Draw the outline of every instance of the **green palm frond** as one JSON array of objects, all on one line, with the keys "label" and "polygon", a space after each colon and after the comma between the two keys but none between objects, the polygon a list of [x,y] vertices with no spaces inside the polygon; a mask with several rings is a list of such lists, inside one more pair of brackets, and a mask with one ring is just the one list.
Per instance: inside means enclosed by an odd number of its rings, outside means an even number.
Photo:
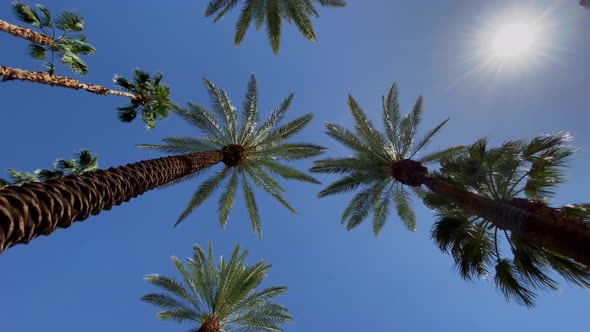
[{"label": "green palm frond", "polygon": [[[552,135],[541,135],[529,141],[507,141],[496,147],[490,147],[486,139],[481,139],[462,150],[441,158],[441,171],[433,175],[461,189],[474,192],[492,199],[511,203],[515,199],[527,198],[537,204],[550,201],[555,185],[562,182],[564,178],[564,168],[569,158],[576,150],[566,144],[572,139],[569,134],[562,132]],[[494,228],[494,247],[501,247],[502,237],[505,245],[510,246],[511,258],[502,257],[501,250],[495,249],[484,263],[488,271],[494,265],[496,285],[507,299],[529,307],[534,305],[537,290],[558,290],[558,284],[550,275],[551,270],[559,273],[568,281],[586,288],[590,287],[590,269],[571,260],[520,239],[517,234],[502,231],[487,221],[472,215],[468,215],[449,202],[434,195],[426,193],[424,197],[425,204],[439,213],[441,219],[450,222],[460,215],[462,229],[486,226],[486,234]],[[443,251],[447,251],[450,238],[455,240],[463,238],[442,228],[438,222],[432,236]],[[590,215],[586,210],[587,204],[578,204],[559,208],[565,215],[586,218]],[[474,246],[477,250],[490,252],[490,241]],[[464,260],[467,253],[462,251],[450,252],[456,259]],[[493,260],[489,260],[493,256],[497,257]],[[493,261],[498,262],[495,267]]]},{"label": "green palm frond", "polygon": [[415,213],[411,205],[411,202],[409,197],[402,185],[398,185],[394,192],[394,200],[396,208],[398,215],[408,230],[412,231],[416,231],[416,220]]},{"label": "green palm frond", "polygon": [[169,111],[177,110],[178,106],[173,103],[170,98],[170,89],[167,85],[161,84],[162,74],[157,73],[152,77],[146,72],[136,68],[134,72],[133,82],[123,77],[116,74],[113,80],[115,84],[124,90],[133,94],[130,105],[117,108],[119,112],[119,119],[123,122],[132,122],[140,113],[142,119],[145,124],[147,129],[153,129],[157,121],[168,116]]},{"label": "green palm frond", "polygon": [[178,219],[175,225],[177,225],[183,221],[197,208],[212,195],[212,194],[221,184],[225,178],[229,171],[229,168],[225,167],[223,169],[213,176],[201,184],[199,188],[193,195],[187,206],[183,212]]},{"label": "green palm frond", "polygon": [[[55,64],[52,60],[57,58],[74,72],[78,74],[85,74],[89,71],[86,62],[81,59],[79,55],[91,55],[95,53],[95,48],[87,43],[86,37],[81,33],[84,28],[84,18],[77,13],[69,11],[65,11],[59,14],[54,20],[49,10],[44,6],[37,4],[36,9],[15,0],[12,5],[13,12],[19,20],[30,25],[35,28],[40,29],[43,34],[50,36],[60,36],[55,38],[52,46],[33,44],[29,45],[28,52],[31,57],[38,60],[42,60],[49,74],[53,75],[55,71]],[[48,52],[51,53],[50,61],[46,61]],[[57,32],[56,29],[62,30],[62,33]]]},{"label": "green palm frond", "polygon": [[247,91],[244,98],[242,115],[243,119],[239,135],[239,144],[243,145],[247,141],[250,139],[255,132],[255,127],[259,120],[258,107],[258,91],[256,79],[254,75],[251,75],[248,84]]},{"label": "green palm frond", "polygon": [[60,158],[55,161],[53,169],[38,169],[32,173],[8,169],[12,184],[16,185],[33,182],[43,182],[51,180],[60,179],[65,176],[74,175],[79,175],[88,172],[94,172],[98,170],[98,156],[94,155],[88,150],[84,150],[77,151],[77,159],[68,159]]},{"label": "green palm frond", "polygon": [[227,223],[229,216],[229,212],[230,212],[234,202],[238,184],[238,176],[237,171],[233,171],[231,176],[223,193],[220,197],[219,202],[220,225],[223,229]]},{"label": "green palm frond", "polygon": [[242,9],[240,16],[236,25],[236,32],[234,40],[234,44],[237,46],[242,42],[256,12],[257,6],[257,1],[246,1]]},{"label": "green palm frond", "polygon": [[281,27],[282,19],[283,3],[279,1],[273,0],[268,0],[265,7],[266,15],[266,27],[267,35],[274,53],[278,53],[280,46]]},{"label": "green palm frond", "polygon": [[245,174],[243,174],[243,190],[247,209],[251,220],[252,226],[258,235],[261,240],[262,237],[262,233],[259,214],[258,208],[256,203],[254,194],[248,181]]},{"label": "green palm frond", "polygon": [[286,287],[270,287],[259,291],[255,290],[262,284],[271,267],[263,261],[248,266],[245,262],[247,255],[246,251],[241,252],[238,244],[228,261],[221,257],[216,265],[210,241],[207,253],[198,244],[193,247],[193,256],[184,264],[174,256],[172,260],[182,277],[182,281],[155,274],[144,277],[146,281],[164,291],[164,293],[153,293],[142,296],[141,300],[154,305],[164,310],[157,314],[158,318],[164,320],[171,320],[179,322],[188,321],[201,325],[212,321],[220,324],[222,331],[235,331],[258,327],[261,331],[283,331],[281,325],[292,320],[286,308],[273,302],[275,298],[287,291]]},{"label": "green palm frond", "polygon": [[[312,119],[312,114],[307,114],[283,124],[281,122],[293,100],[293,93],[286,97],[271,113],[265,121],[260,121],[257,83],[255,76],[251,74],[241,112],[234,107],[227,93],[205,78],[204,82],[213,106],[211,110],[195,103],[189,103],[188,108],[173,109],[175,113],[206,135],[200,138],[186,137],[169,137],[164,139],[162,144],[140,144],[139,147],[154,149],[162,152],[183,154],[217,150],[224,153],[239,146],[239,156],[233,165],[224,158],[224,168],[202,184],[196,191],[178,220],[177,224],[185,219],[218,189],[222,188],[218,202],[219,220],[222,227],[227,224],[230,212],[237,196],[237,186],[243,186],[239,193],[244,196],[253,228],[261,237],[261,223],[252,184],[262,189],[294,214],[295,210],[283,196],[285,190],[274,176],[289,180],[294,180],[313,183],[319,183],[315,178],[286,164],[289,162],[313,157],[323,153],[324,148],[318,145],[306,143],[292,143],[287,141],[307,126]],[[194,174],[172,182],[177,183],[192,178]],[[137,80],[149,80],[149,75],[143,74]],[[128,84],[127,80],[121,80],[122,87]]]},{"label": "green palm frond", "polygon": [[283,20],[294,23],[298,30],[310,41],[315,41],[317,37],[310,17],[319,17],[319,15],[313,3],[319,3],[321,6],[334,8],[346,6],[346,2],[341,0],[291,0],[287,1],[275,0],[210,0],[205,11],[205,16],[210,16],[215,15],[214,22],[218,21],[241,2],[243,2],[238,20],[236,24],[234,41],[235,45],[239,45],[243,40],[253,20],[258,31],[266,22],[266,31],[273,51],[276,55],[280,48],[282,25]]},{"label": "green palm frond", "polygon": [[497,287],[505,297],[506,299],[511,300],[528,307],[534,306],[535,294],[521,285],[515,274],[513,262],[504,258],[496,264],[496,273],[494,279]]},{"label": "green palm frond", "polygon": [[[343,213],[342,223],[347,223],[347,230],[357,226],[370,215],[373,214],[373,230],[376,235],[380,232],[389,216],[391,202],[395,203],[398,215],[409,230],[416,230],[416,217],[411,205],[410,196],[402,185],[393,178],[392,169],[395,162],[411,158],[417,153],[424,149],[437,132],[446,124],[447,119],[426,134],[417,146],[413,144],[422,112],[422,97],[418,99],[412,112],[402,118],[400,110],[397,85],[393,83],[389,89],[387,95],[382,97],[384,133],[378,131],[368,117],[366,113],[352,95],[348,95],[348,103],[354,122],[354,131],[333,123],[326,123],[327,134],[353,152],[352,156],[341,158],[331,158],[315,161],[310,171],[317,173],[342,174],[341,178],[328,186],[318,194],[319,197],[359,190]],[[456,153],[460,148],[452,148],[426,155],[427,161],[436,161],[440,158]],[[332,5],[339,5],[336,1]]]},{"label": "green palm frond", "polygon": [[285,13],[287,18],[295,22],[295,24],[301,33],[309,40],[313,42],[316,41],[316,35],[311,21],[305,10],[305,4],[301,1],[287,1],[285,5]]}]

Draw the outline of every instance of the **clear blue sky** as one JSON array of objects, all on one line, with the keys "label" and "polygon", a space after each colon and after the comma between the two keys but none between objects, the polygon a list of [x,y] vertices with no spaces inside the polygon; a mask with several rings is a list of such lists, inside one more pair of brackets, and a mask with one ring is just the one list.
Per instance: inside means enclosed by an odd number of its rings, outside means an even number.
[{"label": "clear blue sky", "polygon": [[[200,79],[205,76],[227,91],[235,104],[240,105],[250,72],[258,76],[262,115],[267,113],[290,91],[296,92],[290,118],[312,111],[316,118],[298,139],[326,145],[330,156],[348,153],[323,134],[326,120],[352,126],[345,95],[352,92],[376,124],[380,122],[380,99],[392,82],[399,82],[402,106],[407,112],[419,95],[425,96],[424,131],[449,116],[451,120],[431,148],[470,143],[485,135],[495,142],[569,129],[582,151],[573,160],[568,183],[557,193],[556,204],[588,201],[590,133],[588,129],[590,97],[590,12],[577,5],[577,0],[548,1],[431,1],[351,0],[347,8],[336,10],[322,9],[315,23],[319,41],[310,44],[291,26],[284,26],[280,55],[273,55],[263,32],[249,31],[241,47],[232,45],[237,11],[215,24],[202,16],[206,1],[98,1],[49,0],[42,3],[52,10],[77,9],[86,18],[86,34],[98,52],[87,59],[91,72],[82,80],[112,87],[113,74],[129,75],[134,67],[162,72],[178,104],[193,101],[208,105],[208,98]],[[153,289],[142,280],[149,273],[175,275],[170,256],[189,257],[192,244],[213,241],[217,253],[229,255],[237,241],[250,251],[249,262],[265,259],[273,265],[266,284],[287,285],[290,290],[278,300],[288,307],[295,320],[285,328],[290,331],[519,331],[587,331],[586,311],[590,306],[590,292],[563,283],[559,293],[542,293],[534,310],[505,302],[490,279],[466,283],[452,270],[452,258],[439,252],[428,236],[434,217],[417,200],[418,230],[410,234],[393,215],[377,239],[368,223],[349,233],[338,222],[349,196],[318,200],[315,195],[322,187],[286,182],[287,196],[300,213],[296,216],[261,195],[264,240],[259,241],[250,226],[241,196],[224,231],[218,227],[215,197],[177,228],[171,227],[201,179],[149,193],[124,205],[24,246],[17,246],[0,255],[0,326],[2,331],[187,331],[190,325],[159,321],[155,316],[157,309],[138,300]],[[0,177],[7,177],[6,168],[29,170],[51,167],[54,158],[71,156],[72,152],[85,147],[98,154],[103,168],[155,157],[159,154],[134,147],[138,143],[156,143],[166,136],[200,135],[174,116],[158,124],[157,129],[147,132],[139,122],[125,125],[117,122],[115,109],[127,100],[23,82],[0,83]],[[543,54],[499,70],[482,68],[483,58],[477,54],[478,40],[495,22],[516,12],[544,20],[546,44]],[[39,71],[41,65],[25,57],[26,42],[0,33],[0,64]],[[15,23],[7,0],[0,7],[0,18]],[[308,160],[299,165],[306,168],[312,164]],[[334,178],[321,177],[325,184]]]}]

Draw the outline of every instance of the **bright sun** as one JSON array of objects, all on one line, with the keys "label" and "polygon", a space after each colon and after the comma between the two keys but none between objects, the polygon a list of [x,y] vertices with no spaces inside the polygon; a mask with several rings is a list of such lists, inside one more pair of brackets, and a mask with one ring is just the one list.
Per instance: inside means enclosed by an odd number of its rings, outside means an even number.
[{"label": "bright sun", "polygon": [[501,26],[494,34],[491,43],[491,49],[494,55],[499,58],[513,58],[527,56],[534,46],[536,37],[535,29],[531,26],[533,25],[523,22],[514,22]]}]

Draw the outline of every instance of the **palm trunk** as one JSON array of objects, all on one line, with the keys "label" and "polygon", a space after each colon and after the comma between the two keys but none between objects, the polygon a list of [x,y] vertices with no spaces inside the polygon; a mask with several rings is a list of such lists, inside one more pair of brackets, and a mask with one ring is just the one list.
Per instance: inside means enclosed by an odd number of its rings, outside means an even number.
[{"label": "palm trunk", "polygon": [[71,176],[58,180],[41,183],[30,183],[19,186],[10,186],[0,190],[0,252],[19,243],[26,243],[41,235],[48,235],[58,228],[67,228],[74,222],[83,220],[104,210],[110,210],[113,206],[118,205],[157,187],[223,161],[225,153],[219,150],[148,160],[77,176]]},{"label": "palm trunk", "polygon": [[20,38],[26,39],[34,43],[47,46],[54,47],[55,43],[54,39],[44,34],[36,32],[30,29],[14,25],[0,19],[0,31],[3,31]]},{"label": "palm trunk", "polygon": [[197,331],[198,332],[220,332],[221,330],[221,324],[215,320],[210,320],[212,321],[205,321]]},{"label": "palm trunk", "polygon": [[488,220],[500,229],[509,231],[519,234],[523,239],[559,254],[570,257],[578,262],[590,267],[590,223],[575,218],[555,215],[551,213],[551,209],[542,209],[532,203],[525,208],[519,207],[518,205],[501,202],[457,188],[444,181],[428,176],[427,169],[417,162],[410,160],[405,160],[392,164],[392,174],[394,178],[404,184],[412,186],[425,185],[433,192],[451,201],[464,211]]},{"label": "palm trunk", "polygon": [[134,94],[122,91],[112,90],[102,86],[94,84],[86,84],[72,78],[62,76],[52,75],[46,72],[37,72],[8,67],[0,65],[0,76],[3,76],[2,81],[18,80],[27,81],[54,86],[58,86],[77,90],[82,89],[95,94],[103,95],[107,95],[107,94],[127,97],[133,100],[139,99],[141,97]]}]

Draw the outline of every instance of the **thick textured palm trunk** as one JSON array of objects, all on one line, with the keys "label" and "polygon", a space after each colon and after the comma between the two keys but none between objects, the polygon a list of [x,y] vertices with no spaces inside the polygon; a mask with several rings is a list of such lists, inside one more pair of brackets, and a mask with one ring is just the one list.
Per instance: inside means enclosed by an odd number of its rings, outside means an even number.
[{"label": "thick textured palm trunk", "polygon": [[31,183],[18,186],[10,186],[0,190],[0,252],[19,243],[26,243],[41,235],[48,235],[58,228],[67,228],[74,222],[83,220],[104,210],[110,210],[113,206],[118,205],[157,187],[223,161],[224,151],[209,151],[199,153],[153,159],[99,171],[42,183]]},{"label": "thick textured palm trunk", "polygon": [[196,331],[199,332],[220,332],[221,330],[221,325],[219,322],[215,321],[207,321],[201,325],[201,327]]},{"label": "thick textured palm trunk", "polygon": [[135,100],[141,97],[131,93],[109,89],[100,85],[92,84],[86,84],[72,78],[50,74],[46,72],[29,71],[0,65],[0,76],[3,76],[2,81],[18,80],[27,81],[54,86],[58,86],[77,90],[82,89],[95,94],[104,95],[108,94],[126,97]]},{"label": "thick textured palm trunk", "polygon": [[34,43],[42,45],[50,46],[50,47],[55,45],[54,39],[44,34],[39,33],[27,28],[22,27],[14,25],[0,19],[0,31],[3,31],[20,38],[26,39]]},{"label": "thick textured palm trunk", "polygon": [[428,176],[427,169],[417,162],[410,160],[403,160],[392,165],[392,176],[397,180],[406,185],[415,186],[425,185],[433,192],[445,198],[454,203],[464,211],[488,220],[501,229],[517,233],[524,239],[553,252],[569,257],[590,268],[590,222],[564,216],[560,217],[551,213],[552,209],[543,209],[539,206],[529,202],[525,207],[498,201],[457,188],[444,181]]}]

